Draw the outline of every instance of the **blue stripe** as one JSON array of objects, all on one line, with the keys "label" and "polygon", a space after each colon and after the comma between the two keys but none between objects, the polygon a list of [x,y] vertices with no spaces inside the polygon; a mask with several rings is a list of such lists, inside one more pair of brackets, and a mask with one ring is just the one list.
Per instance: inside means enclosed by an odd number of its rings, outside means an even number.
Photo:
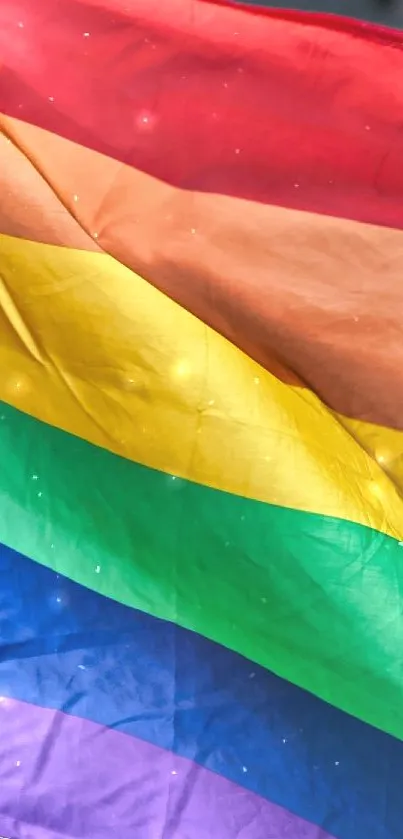
[{"label": "blue stripe", "polygon": [[403,744],[341,712],[235,654],[195,634],[126,607],[86,589],[0,545],[0,694],[75,714],[119,730],[185,756],[317,824],[341,839],[399,839],[403,823],[403,798],[400,787],[403,776]]}]

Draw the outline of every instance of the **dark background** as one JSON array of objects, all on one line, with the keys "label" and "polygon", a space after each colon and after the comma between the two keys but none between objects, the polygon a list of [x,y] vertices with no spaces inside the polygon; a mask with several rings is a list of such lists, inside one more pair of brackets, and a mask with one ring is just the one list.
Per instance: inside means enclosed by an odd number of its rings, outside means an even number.
[{"label": "dark background", "polygon": [[326,12],[359,18],[369,21],[378,22],[396,28],[403,28],[403,0],[294,0],[271,2],[267,0],[243,0],[243,2],[250,2],[255,5],[272,6],[283,8],[295,8],[305,10]]}]

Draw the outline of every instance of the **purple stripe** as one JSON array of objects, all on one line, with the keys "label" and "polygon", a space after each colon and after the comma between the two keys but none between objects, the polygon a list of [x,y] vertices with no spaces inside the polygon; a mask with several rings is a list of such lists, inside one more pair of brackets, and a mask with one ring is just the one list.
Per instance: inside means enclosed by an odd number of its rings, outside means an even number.
[{"label": "purple stripe", "polygon": [[135,839],[236,839],[332,839],[327,832],[192,762],[140,740],[88,721],[0,696],[0,835],[12,839]]}]

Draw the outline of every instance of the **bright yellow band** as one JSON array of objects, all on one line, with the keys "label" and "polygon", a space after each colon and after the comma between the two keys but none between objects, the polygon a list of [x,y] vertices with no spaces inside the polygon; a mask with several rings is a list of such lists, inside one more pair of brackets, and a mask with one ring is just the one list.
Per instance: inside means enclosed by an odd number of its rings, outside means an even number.
[{"label": "bright yellow band", "polygon": [[[283,384],[208,327],[142,279],[107,255],[40,244],[0,235],[1,284],[0,289],[0,399],[40,419],[141,464],[226,491],[283,506],[344,518],[376,528],[396,537],[403,538],[403,502],[392,480],[403,489],[401,458],[403,433],[333,415],[311,392]],[[363,447],[379,458],[369,456]]]}]

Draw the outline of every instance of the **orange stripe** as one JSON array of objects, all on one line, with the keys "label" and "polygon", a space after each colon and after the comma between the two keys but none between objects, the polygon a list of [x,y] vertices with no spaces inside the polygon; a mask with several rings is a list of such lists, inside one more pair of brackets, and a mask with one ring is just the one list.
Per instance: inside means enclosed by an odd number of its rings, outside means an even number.
[{"label": "orange stripe", "polygon": [[6,135],[0,132],[0,157],[1,165],[0,184],[1,190],[0,213],[0,230],[4,234],[81,249],[100,251],[100,249],[95,240],[88,235],[69,211],[49,184],[40,169],[35,167],[26,155],[21,152]]},{"label": "orange stripe", "polygon": [[[230,197],[184,192],[95,152],[21,122],[2,117],[3,128],[53,188],[63,204],[98,245],[178,301],[282,379],[306,384],[337,412],[395,428],[403,428],[403,343],[401,339],[403,233],[395,230],[253,203]],[[38,237],[38,219],[34,219],[31,236]]]}]

